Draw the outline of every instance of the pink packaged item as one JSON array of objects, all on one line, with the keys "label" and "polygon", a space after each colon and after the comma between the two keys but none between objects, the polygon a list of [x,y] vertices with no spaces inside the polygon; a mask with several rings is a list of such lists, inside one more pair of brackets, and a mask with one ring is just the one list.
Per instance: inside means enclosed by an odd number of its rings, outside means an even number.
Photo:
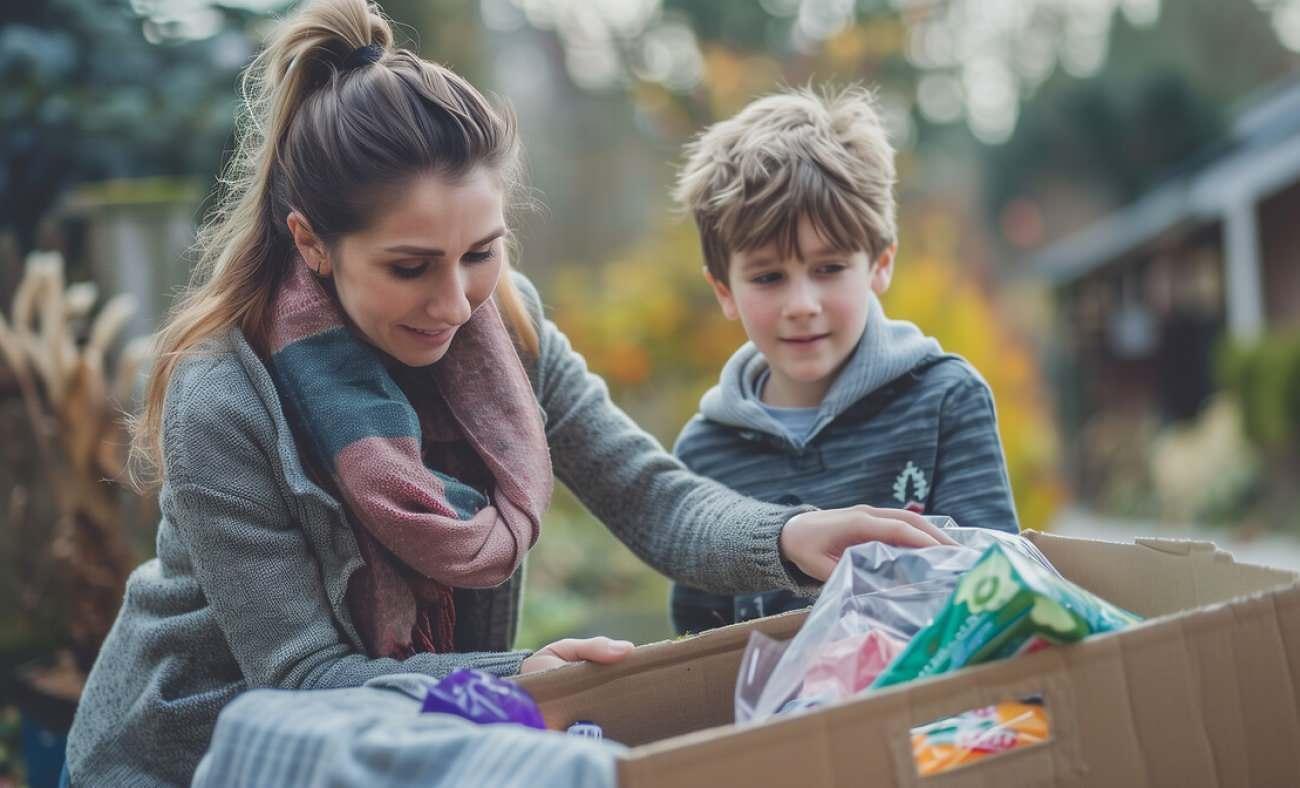
[{"label": "pink packaged item", "polygon": [[877,629],[829,642],[808,667],[799,696],[803,698],[822,697],[842,698],[867,688],[904,647],[906,643]]}]

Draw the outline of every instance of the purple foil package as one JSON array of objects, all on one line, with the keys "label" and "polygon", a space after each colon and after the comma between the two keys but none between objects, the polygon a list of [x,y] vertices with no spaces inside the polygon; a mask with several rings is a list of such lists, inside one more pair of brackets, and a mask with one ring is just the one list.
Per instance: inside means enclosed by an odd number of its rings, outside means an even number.
[{"label": "purple foil package", "polygon": [[512,723],[545,730],[545,723],[535,702],[527,692],[511,681],[469,668],[459,668],[429,689],[421,708],[421,713],[443,713],[456,715],[479,724]]}]

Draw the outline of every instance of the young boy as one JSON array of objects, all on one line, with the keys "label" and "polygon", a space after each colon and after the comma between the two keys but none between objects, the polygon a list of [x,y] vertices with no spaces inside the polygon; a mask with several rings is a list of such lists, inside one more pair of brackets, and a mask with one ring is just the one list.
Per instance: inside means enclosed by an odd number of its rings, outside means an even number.
[{"label": "young boy", "polygon": [[[701,239],[706,276],[726,317],[740,320],[750,340],[724,365],[719,384],[704,395],[699,412],[684,428],[673,451],[692,470],[761,500],[828,508],[863,504],[951,516],[961,525],[1017,531],[1018,527],[989,387],[974,369],[910,323],[886,318],[878,298],[890,285],[896,248],[893,153],[869,91],[856,87],[822,97],[803,89],[757,99],[734,117],[711,126],[687,148],[688,160],[679,176],[675,198],[694,215]],[[678,633],[693,632],[807,606],[813,600],[778,591],[732,598],[678,585],[672,591],[672,616]]]}]

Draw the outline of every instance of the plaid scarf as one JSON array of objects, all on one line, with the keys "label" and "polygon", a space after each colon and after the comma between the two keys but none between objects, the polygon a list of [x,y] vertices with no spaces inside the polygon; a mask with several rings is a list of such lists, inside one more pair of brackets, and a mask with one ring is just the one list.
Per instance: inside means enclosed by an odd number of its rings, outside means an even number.
[{"label": "plaid scarf", "polygon": [[[493,299],[486,300],[458,330],[444,358],[427,368],[399,370],[412,398],[398,385],[379,351],[357,337],[332,294],[300,258],[275,298],[270,335],[271,372],[308,466],[324,479],[345,505],[365,565],[349,582],[346,600],[370,656],[403,658],[420,651],[454,651],[454,587],[492,587],[508,580],[539,535],[541,518],[552,493],[552,470],[537,400]],[[482,489],[464,483],[448,473],[478,469]],[[440,424],[443,434],[430,442],[429,424]]]}]

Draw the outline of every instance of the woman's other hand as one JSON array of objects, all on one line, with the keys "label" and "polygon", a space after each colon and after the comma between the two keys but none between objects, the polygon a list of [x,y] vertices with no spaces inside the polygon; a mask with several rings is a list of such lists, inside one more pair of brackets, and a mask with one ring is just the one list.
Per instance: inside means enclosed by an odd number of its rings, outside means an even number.
[{"label": "woman's other hand", "polygon": [[620,661],[633,650],[635,644],[624,640],[615,640],[602,636],[590,638],[580,639],[569,638],[557,641],[542,648],[524,660],[520,669],[521,674],[535,672],[565,665],[573,662],[586,661],[608,664]]},{"label": "woman's other hand", "polygon": [[815,580],[826,581],[846,548],[875,540],[902,547],[921,547],[956,544],[953,540],[919,514],[911,511],[858,505],[850,508],[804,512],[790,519],[783,528],[779,538],[779,547],[782,557]]}]

